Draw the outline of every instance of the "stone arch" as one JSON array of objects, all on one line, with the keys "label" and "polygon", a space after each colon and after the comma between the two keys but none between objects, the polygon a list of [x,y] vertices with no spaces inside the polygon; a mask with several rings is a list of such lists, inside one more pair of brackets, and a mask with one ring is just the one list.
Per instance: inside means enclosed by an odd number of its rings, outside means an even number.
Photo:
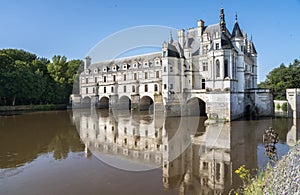
[{"label": "stone arch", "polygon": [[89,96],[85,96],[81,101],[82,106],[86,107],[90,107],[91,105],[91,98]]},{"label": "stone arch", "polygon": [[189,115],[206,116],[206,103],[201,99],[197,97],[194,97],[190,99],[187,101],[188,116]]},{"label": "stone arch", "polygon": [[109,98],[105,96],[104,96],[102,97],[101,97],[98,103],[98,107],[101,109],[108,109],[109,107]]},{"label": "stone arch", "polygon": [[118,105],[118,109],[121,109],[126,110],[131,109],[131,99],[127,96],[121,96],[119,99]]},{"label": "stone arch", "polygon": [[143,96],[140,100],[140,110],[153,110],[154,104],[154,103],[153,99],[149,96]]}]

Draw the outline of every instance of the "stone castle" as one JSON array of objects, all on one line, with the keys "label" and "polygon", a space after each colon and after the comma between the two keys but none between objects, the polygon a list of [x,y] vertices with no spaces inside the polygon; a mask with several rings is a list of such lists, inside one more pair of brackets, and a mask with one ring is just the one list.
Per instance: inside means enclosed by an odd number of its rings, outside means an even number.
[{"label": "stone castle", "polygon": [[147,54],[92,63],[91,58],[86,57],[84,61],[84,70],[80,75],[80,100],[81,104],[95,105],[101,108],[141,110],[150,109],[154,111],[163,111],[168,115],[184,115],[197,114],[228,121],[236,119],[249,114],[253,114],[257,116],[268,116],[273,115],[273,97],[269,90],[257,89],[257,53],[252,38],[248,40],[247,33],[243,34],[236,17],[234,26],[231,32],[227,28],[223,9],[221,9],[219,23],[206,26],[204,20],[198,20],[196,27],[185,30],[178,30],[178,40],[174,41],[171,33],[168,42],[163,43],[161,52]]}]

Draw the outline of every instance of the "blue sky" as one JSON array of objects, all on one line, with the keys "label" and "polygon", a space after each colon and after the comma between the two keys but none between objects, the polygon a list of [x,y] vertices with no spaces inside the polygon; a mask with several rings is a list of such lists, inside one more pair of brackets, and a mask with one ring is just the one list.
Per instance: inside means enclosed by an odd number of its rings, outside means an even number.
[{"label": "blue sky", "polygon": [[71,59],[82,59],[98,42],[112,34],[124,29],[142,25],[155,25],[166,26],[178,29],[184,29],[196,26],[198,18],[204,20],[206,24],[219,23],[219,8],[224,7],[227,27],[231,32],[237,12],[240,26],[244,32],[248,32],[248,38],[252,35],[258,54],[258,67],[259,81],[264,80],[267,73],[275,67],[283,63],[288,64],[296,58],[300,59],[300,0],[277,1],[257,0],[248,1],[236,0],[207,0],[181,1],[175,0],[171,1],[165,0],[138,1],[134,0],[130,1],[120,0],[94,1],[64,0],[66,1],[51,0],[10,0],[4,1],[0,0],[0,18],[1,22],[0,39],[0,48],[20,48],[35,53],[39,56],[51,59],[53,55],[64,55]]}]

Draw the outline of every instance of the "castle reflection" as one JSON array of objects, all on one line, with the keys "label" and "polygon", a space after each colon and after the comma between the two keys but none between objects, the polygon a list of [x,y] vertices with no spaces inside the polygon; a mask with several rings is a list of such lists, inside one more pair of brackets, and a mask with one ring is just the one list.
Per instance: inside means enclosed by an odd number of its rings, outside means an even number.
[{"label": "castle reflection", "polygon": [[[91,152],[105,162],[113,166],[124,169],[137,171],[151,169],[161,167],[162,171],[162,181],[165,189],[178,189],[178,194],[227,194],[230,190],[238,187],[241,183],[237,175],[233,173],[239,166],[244,165],[249,169],[258,169],[257,146],[262,143],[262,136],[263,130],[272,125],[273,120],[251,122],[239,121],[229,123],[204,126],[205,117],[173,117],[165,118],[163,113],[155,113],[120,111],[111,112],[102,110],[85,110],[73,111],[73,120],[76,124],[81,139],[85,145],[87,157]],[[299,136],[297,130],[293,130],[292,126],[290,131],[291,137]]]}]

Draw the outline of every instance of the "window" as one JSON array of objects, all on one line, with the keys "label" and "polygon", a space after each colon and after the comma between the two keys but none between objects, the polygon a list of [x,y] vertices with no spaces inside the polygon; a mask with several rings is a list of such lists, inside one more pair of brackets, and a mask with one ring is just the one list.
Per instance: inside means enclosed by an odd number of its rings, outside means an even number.
[{"label": "window", "polygon": [[173,89],[173,84],[170,84],[170,89]]},{"label": "window", "polygon": [[105,86],[103,91],[104,91],[105,94],[106,92],[106,88]]},{"label": "window", "polygon": [[202,67],[203,71],[208,71],[208,63],[207,62],[203,62]]},{"label": "window", "polygon": [[86,94],[88,94],[88,88],[86,88]]},{"label": "window", "polygon": [[123,91],[126,92],[126,86],[123,86]]},{"label": "window", "polygon": [[207,48],[208,47],[204,46],[202,48],[202,53],[203,55],[207,54]]},{"label": "window", "polygon": [[158,90],[158,85],[156,83],[154,86],[154,91],[157,92]]},{"label": "window", "polygon": [[88,83],[88,78],[86,78],[86,83]]},{"label": "window", "polygon": [[148,92],[148,87],[147,83],[144,87],[144,91],[147,92]]},{"label": "window", "polygon": [[217,58],[216,63],[216,77],[220,77],[220,62]]},{"label": "window", "polygon": [[95,77],[95,83],[97,83],[97,77]]},{"label": "window", "polygon": [[137,80],[137,73],[134,73],[134,80]]},{"label": "window", "polygon": [[173,72],[173,68],[174,67],[170,66],[170,72]]},{"label": "window", "polygon": [[132,92],[135,92],[135,87],[136,86],[132,85]]},{"label": "window", "polygon": [[106,82],[107,80],[106,76],[103,77],[103,82]]},{"label": "window", "polygon": [[145,130],[145,135],[147,138],[148,134],[148,130]]},{"label": "window", "polygon": [[228,61],[227,58],[224,62],[224,78],[228,77],[229,76],[228,71]]},{"label": "window", "polygon": [[201,81],[202,89],[205,89],[205,79],[202,79]]},{"label": "window", "polygon": [[111,87],[111,93],[114,93],[114,87]]},{"label": "window", "polygon": [[156,78],[159,78],[159,71],[156,71]]},{"label": "window", "polygon": [[93,93],[95,93],[95,88],[93,88]]},{"label": "window", "polygon": [[166,51],[163,51],[163,57],[166,57],[167,53]]},{"label": "window", "polygon": [[123,77],[124,81],[126,81],[126,74],[124,74]]},{"label": "window", "polygon": [[216,42],[216,47],[215,45],[216,50],[217,50],[221,49],[218,47],[220,47],[218,42],[217,44]]},{"label": "window", "polygon": [[115,83],[116,79],[116,75],[113,75],[113,80]]},{"label": "window", "polygon": [[148,79],[148,75],[146,71],[145,74],[145,79]]},{"label": "window", "polygon": [[164,85],[164,89],[167,89],[167,85],[165,83]]},{"label": "window", "polygon": [[165,65],[164,67],[164,72],[167,72]]}]

